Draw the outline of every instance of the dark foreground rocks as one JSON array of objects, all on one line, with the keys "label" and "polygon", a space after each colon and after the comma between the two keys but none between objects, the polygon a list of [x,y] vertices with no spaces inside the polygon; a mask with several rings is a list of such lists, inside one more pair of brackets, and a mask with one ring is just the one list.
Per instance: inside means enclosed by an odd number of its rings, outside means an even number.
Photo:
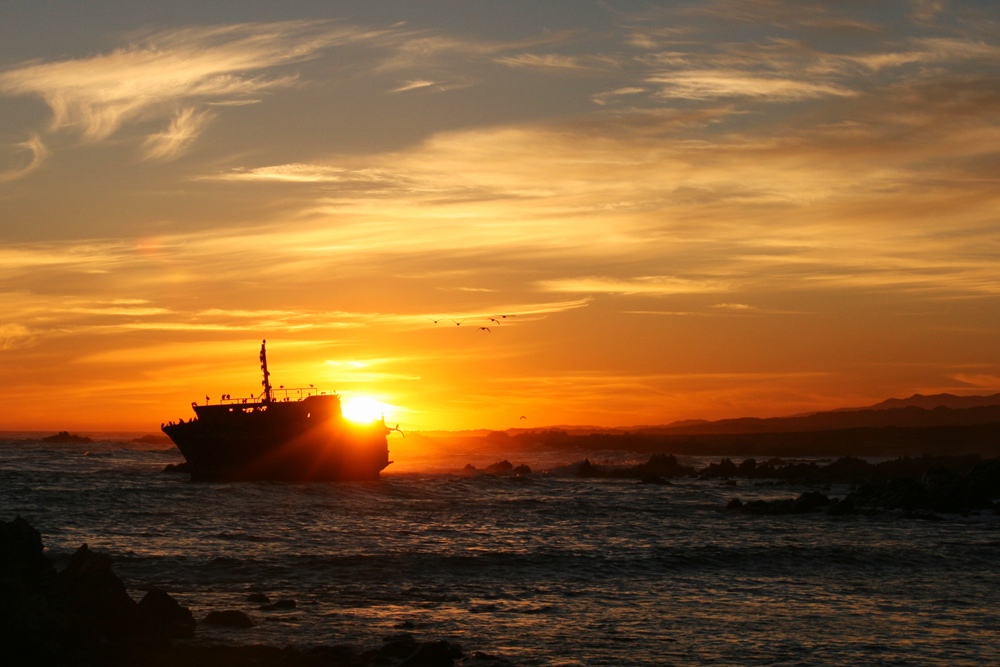
[{"label": "dark foreground rocks", "polygon": [[[381,648],[362,651],[346,645],[326,645],[303,649],[294,647],[202,645],[185,642],[195,636],[197,624],[191,612],[163,590],[152,587],[138,603],[130,597],[123,582],[112,570],[112,557],[81,546],[61,573],[45,558],[41,534],[19,516],[10,522],[0,521],[0,665],[52,667],[244,667],[366,667],[399,665],[403,667],[450,667],[465,656],[459,645],[443,641],[419,641],[407,632],[387,637]],[[254,621],[238,609],[210,612],[202,623],[233,629],[253,628]],[[278,600],[270,609],[294,609],[295,600]],[[501,664],[505,661],[480,660],[478,652],[467,659],[478,665]],[[253,599],[267,601],[263,593]]]},{"label": "dark foreground rocks", "polygon": [[868,480],[842,499],[830,498],[817,491],[805,492],[795,499],[757,500],[744,503],[736,497],[727,504],[726,510],[747,514],[766,515],[797,514],[821,511],[833,516],[842,516],[852,514],[869,514],[883,510],[903,510],[916,518],[933,519],[939,514],[959,514],[983,511],[1000,511],[1000,505],[996,501],[1000,496],[1000,460],[980,461],[967,473],[963,474],[941,467],[929,469],[919,480],[909,477]]}]

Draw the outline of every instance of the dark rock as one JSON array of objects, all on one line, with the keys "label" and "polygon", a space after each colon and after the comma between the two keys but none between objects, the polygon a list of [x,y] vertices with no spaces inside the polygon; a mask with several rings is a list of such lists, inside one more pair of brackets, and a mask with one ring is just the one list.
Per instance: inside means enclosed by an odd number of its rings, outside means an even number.
[{"label": "dark rock", "polygon": [[73,443],[81,444],[94,442],[91,438],[68,433],[67,431],[61,431],[55,435],[42,438],[42,441],[50,443],[56,443],[60,444]]},{"label": "dark rock", "polygon": [[727,504],[725,509],[729,511],[739,510],[743,507],[743,503],[739,497],[730,500]]},{"label": "dark rock", "polygon": [[603,470],[592,464],[586,457],[583,462],[579,466],[577,473],[577,476],[583,478],[597,478],[606,476]]},{"label": "dark rock", "polygon": [[802,494],[795,500],[790,511],[793,513],[807,513],[830,505],[831,501],[826,495],[816,491],[810,491]]},{"label": "dark rock", "polygon": [[50,589],[57,572],[43,555],[43,546],[40,534],[20,516],[10,522],[0,522],[0,654],[5,664],[44,664],[55,661],[56,656],[46,649],[60,629],[53,627],[53,612],[50,599]]},{"label": "dark rock", "polygon": [[961,481],[962,486],[970,493],[985,499],[1000,499],[1000,459],[978,462],[965,476]]},{"label": "dark rock", "polygon": [[532,473],[531,468],[527,465],[523,464],[513,468],[511,472],[516,475],[523,475]]},{"label": "dark rock", "polygon": [[386,657],[401,659],[406,658],[414,653],[419,645],[417,641],[410,633],[401,633],[384,638],[384,645],[379,649],[379,653]]},{"label": "dark rock", "polygon": [[266,594],[260,593],[252,593],[247,595],[245,599],[248,602],[256,603],[261,604],[269,604],[270,600]]},{"label": "dark rock", "polygon": [[9,523],[0,521],[0,577],[4,590],[8,590],[12,587],[40,590],[50,585],[56,574],[55,569],[44,556],[44,549],[40,533],[21,517],[17,517]]},{"label": "dark rock", "polygon": [[446,641],[431,641],[420,644],[414,653],[401,663],[399,667],[453,667],[456,657],[461,658],[462,654],[460,648],[457,652],[458,656],[452,645]]},{"label": "dark rock", "polygon": [[744,477],[752,477],[756,470],[756,460],[753,458],[748,458],[739,465],[737,469],[738,474]]},{"label": "dark rock", "polygon": [[735,479],[729,479],[721,483],[722,487],[723,486],[735,487],[739,485]]},{"label": "dark rock", "polygon": [[699,477],[703,479],[716,478],[727,478],[737,476],[738,472],[737,466],[729,459],[722,459],[718,464],[712,463],[701,472]]},{"label": "dark rock", "polygon": [[647,462],[634,467],[629,471],[631,476],[640,477],[645,474],[654,474],[667,478],[688,476],[694,474],[694,469],[689,467],[680,465],[674,455],[661,454],[654,454]]},{"label": "dark rock", "polygon": [[138,604],[127,594],[124,582],[111,570],[112,558],[105,554],[92,551],[84,543],[72,557],[66,569],[56,575],[52,590],[58,606],[77,617],[88,630],[107,640],[121,642],[134,641],[141,638],[151,639],[150,635],[157,634],[138,612]]},{"label": "dark rock", "polygon": [[492,474],[510,472],[513,470],[513,466],[508,460],[503,460],[490,465],[485,468],[485,473]]},{"label": "dark rock", "polygon": [[902,479],[880,480],[863,484],[857,491],[854,499],[856,504],[887,509],[901,509],[910,511],[921,509],[929,509],[930,495],[926,487],[918,480],[903,478]]},{"label": "dark rock", "polygon": [[270,611],[274,610],[293,609],[297,607],[296,601],[292,599],[282,599],[270,604],[259,607],[260,610]]},{"label": "dark rock", "polygon": [[415,629],[415,624],[411,621],[407,620],[393,625],[394,629]]},{"label": "dark rock", "polygon": [[244,613],[238,610],[226,610],[222,611],[214,611],[209,613],[201,623],[212,626],[236,628],[247,628],[255,626],[254,621]]},{"label": "dark rock", "polygon": [[853,498],[850,495],[841,500],[832,502],[826,511],[827,514],[833,516],[842,516],[856,513],[856,509]]},{"label": "dark rock", "polygon": [[185,474],[191,472],[189,463],[187,461],[177,464],[169,464],[163,469],[162,473],[170,473]]},{"label": "dark rock", "polygon": [[308,650],[309,654],[330,663],[339,664],[353,664],[356,656],[356,652],[354,647],[347,645],[319,645]]},{"label": "dark rock", "polygon": [[138,604],[138,612],[150,621],[160,626],[168,637],[178,639],[194,637],[196,622],[190,610],[182,606],[166,592],[157,588],[151,588]]}]

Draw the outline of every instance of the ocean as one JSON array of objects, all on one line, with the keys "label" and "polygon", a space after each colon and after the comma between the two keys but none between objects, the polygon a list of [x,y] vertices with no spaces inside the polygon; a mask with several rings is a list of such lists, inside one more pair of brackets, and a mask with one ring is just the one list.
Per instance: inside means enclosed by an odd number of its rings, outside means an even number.
[{"label": "ocean", "polygon": [[[461,476],[430,465],[389,466],[379,483],[191,483],[185,476],[161,473],[165,465],[183,460],[177,449],[125,443],[60,444],[17,438],[0,441],[0,520],[23,516],[42,533],[48,556],[60,570],[81,543],[113,556],[115,570],[137,600],[150,585],[165,589],[200,619],[213,610],[242,609],[258,622],[251,630],[199,628],[197,641],[300,646],[345,643],[377,648],[385,636],[408,630],[419,639],[444,639],[524,665],[980,665],[1000,663],[1000,518],[991,512],[927,522],[890,511],[873,516],[752,516],[721,511],[728,499],[793,498],[806,487],[723,486],[716,480],[677,479],[669,486],[537,472],[574,462],[570,452],[543,452],[516,460],[537,470],[523,477]],[[265,612],[245,599],[252,591],[297,602],[295,609]],[[823,493],[843,497],[849,488],[835,485]]]}]

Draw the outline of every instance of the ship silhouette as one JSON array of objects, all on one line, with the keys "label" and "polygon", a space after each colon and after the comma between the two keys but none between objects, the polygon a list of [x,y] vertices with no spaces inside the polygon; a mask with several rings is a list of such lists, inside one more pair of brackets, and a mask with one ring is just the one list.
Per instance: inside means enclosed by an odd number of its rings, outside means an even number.
[{"label": "ship silhouette", "polygon": [[321,392],[313,387],[275,390],[271,385],[264,340],[260,352],[263,392],[258,396],[236,399],[225,393],[218,404],[191,404],[196,416],[190,420],[162,425],[162,430],[177,446],[185,457],[193,481],[241,481],[260,480],[315,481],[377,480],[381,471],[389,464],[387,434],[394,430],[385,426],[384,417],[365,424],[353,423],[343,417],[339,395],[335,392]]}]

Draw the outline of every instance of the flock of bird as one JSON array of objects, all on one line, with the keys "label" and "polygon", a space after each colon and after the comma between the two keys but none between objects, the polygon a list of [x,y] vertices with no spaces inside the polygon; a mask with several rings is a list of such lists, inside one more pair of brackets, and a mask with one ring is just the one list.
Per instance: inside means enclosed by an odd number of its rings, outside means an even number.
[{"label": "flock of bird", "polygon": [[[512,313],[511,315],[495,315],[485,320],[487,322],[493,322],[497,326],[501,325],[501,320],[517,317]],[[459,326],[470,318],[464,318],[459,320],[448,318],[448,321],[453,323],[457,326]],[[434,319],[430,317],[425,318],[435,324],[442,322],[446,319],[444,318]],[[490,334],[491,330],[489,326],[481,326],[476,328],[479,331],[485,331]]]}]

